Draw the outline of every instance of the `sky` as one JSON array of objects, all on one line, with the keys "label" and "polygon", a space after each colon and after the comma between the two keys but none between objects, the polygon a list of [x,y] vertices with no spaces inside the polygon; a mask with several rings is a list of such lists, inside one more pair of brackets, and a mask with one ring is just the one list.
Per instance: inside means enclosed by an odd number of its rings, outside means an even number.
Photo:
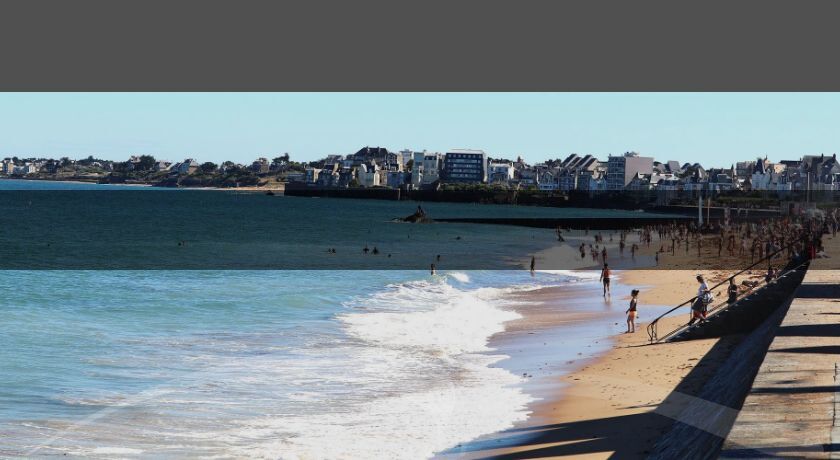
[{"label": "sky", "polygon": [[708,167],[729,166],[732,162],[767,156],[772,160],[796,159],[805,154],[832,154],[840,150],[840,93],[0,93],[0,157],[94,157],[121,161],[133,154],[150,154],[159,159],[178,161],[187,157],[219,163],[226,160],[245,163],[261,156],[272,158],[288,152],[293,160],[310,161],[332,154],[349,154],[365,146],[445,152],[453,148],[481,148],[493,157],[520,157],[532,163],[574,154],[592,154],[600,158],[633,150],[661,161],[698,162]]}]

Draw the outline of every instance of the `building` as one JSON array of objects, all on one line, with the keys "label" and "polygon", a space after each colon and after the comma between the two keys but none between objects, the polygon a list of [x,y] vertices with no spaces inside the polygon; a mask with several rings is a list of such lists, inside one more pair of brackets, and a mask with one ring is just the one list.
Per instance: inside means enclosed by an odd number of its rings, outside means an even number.
[{"label": "building", "polygon": [[423,157],[423,177],[421,181],[421,185],[430,185],[440,180],[441,172],[444,160],[444,156],[439,153],[426,153]]},{"label": "building", "polygon": [[538,183],[539,175],[537,170],[530,167],[526,167],[520,170],[517,170],[516,174],[518,182],[520,187],[530,188],[531,187],[537,187]]},{"label": "building", "polygon": [[405,184],[410,177],[407,172],[403,171],[385,171],[386,175],[386,186],[393,188],[398,188]]},{"label": "building", "polygon": [[602,168],[602,164],[596,158],[591,155],[586,155],[582,157],[576,154],[572,154],[560,163],[560,170],[557,181],[558,183],[557,188],[564,191],[577,190],[590,190],[593,185],[591,180],[601,176],[597,172]]},{"label": "building", "polygon": [[436,153],[430,153],[424,152],[414,152],[413,164],[411,174],[410,183],[415,187],[426,186],[434,183],[440,180],[440,173],[443,162],[443,155]]},{"label": "building", "polygon": [[581,157],[576,154],[570,154],[560,165],[561,168],[569,170],[582,170],[593,171],[598,167],[600,163],[596,158],[591,155],[586,155]]},{"label": "building", "polygon": [[196,172],[199,168],[199,164],[192,158],[188,158],[182,162],[172,166],[172,170],[179,174],[192,174]]},{"label": "building", "polygon": [[[408,162],[415,158],[417,152],[410,149],[405,149],[398,152],[401,156],[402,164],[402,170],[407,171],[408,169]],[[426,153],[424,151],[419,153]]]},{"label": "building", "polygon": [[607,166],[607,176],[606,178],[608,190],[624,190],[629,184],[638,174],[649,175],[653,173],[653,158],[649,157],[642,157],[634,152],[628,152],[620,156],[609,156]]},{"label": "building", "polygon": [[411,171],[411,178],[410,183],[415,187],[420,187],[423,175],[423,161],[425,153],[423,152],[413,152],[413,163]]},{"label": "building", "polygon": [[651,189],[654,185],[651,181],[653,174],[647,174],[637,173],[631,180],[629,184],[627,184],[626,189],[633,191],[646,191]]},{"label": "building", "polygon": [[26,162],[25,164],[21,165],[17,165],[12,167],[11,175],[24,176],[24,175],[33,174],[38,172],[38,168],[35,164],[30,162]]},{"label": "building", "polygon": [[327,187],[333,187],[338,186],[339,182],[339,173],[337,168],[334,163],[333,167],[321,169],[318,173],[316,183],[318,186]]},{"label": "building", "polygon": [[167,171],[171,168],[172,164],[171,162],[162,160],[161,161],[157,161],[153,167],[153,170],[158,172],[163,171]]},{"label": "building", "polygon": [[347,159],[352,167],[357,167],[365,163],[369,163],[374,160],[381,170],[390,171],[403,171],[404,163],[409,160],[403,160],[403,156],[402,152],[398,153],[390,152],[385,148],[381,147],[371,147],[367,146],[352,154],[347,155]]},{"label": "building", "polygon": [[0,172],[1,172],[7,175],[10,175],[14,173],[14,169],[15,165],[13,161],[11,159],[7,158],[0,163]]},{"label": "building", "polygon": [[751,176],[756,162],[754,161],[743,161],[735,163],[736,170],[736,174],[738,178],[747,178]]},{"label": "building", "polygon": [[483,183],[487,181],[487,156],[485,152],[481,150],[465,149],[453,149],[445,154],[441,175],[441,179],[448,182]]},{"label": "building", "polygon": [[768,161],[766,157],[764,158],[759,158],[754,162],[753,169],[750,179],[751,189],[754,190],[775,190],[779,181],[780,176],[773,164]]},{"label": "building", "polygon": [[548,168],[546,169],[538,170],[538,186],[541,191],[553,191],[559,189],[559,182],[560,168]]},{"label": "building", "polygon": [[514,165],[510,162],[490,162],[488,174],[489,176],[489,182],[506,184],[514,178]]},{"label": "building", "polygon": [[320,174],[321,170],[320,168],[315,168],[307,167],[304,172],[304,182],[313,184],[317,182]]},{"label": "building", "polygon": [[380,169],[375,161],[369,161],[371,162],[359,165],[357,172],[357,180],[362,187],[376,187],[381,185],[381,178]]},{"label": "building", "polygon": [[557,187],[559,190],[566,191],[575,190],[578,188],[579,172],[576,170],[565,169],[561,169],[559,175],[557,179]]}]

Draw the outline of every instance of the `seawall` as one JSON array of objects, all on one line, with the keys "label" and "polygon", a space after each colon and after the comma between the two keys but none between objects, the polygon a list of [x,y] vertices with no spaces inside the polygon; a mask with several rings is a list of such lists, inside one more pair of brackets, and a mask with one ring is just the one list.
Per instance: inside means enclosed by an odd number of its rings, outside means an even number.
[{"label": "seawall", "polygon": [[[795,294],[787,313],[772,334],[772,341],[731,430],[724,443],[720,458],[758,458],[781,457],[816,458],[840,458],[840,376],[840,290],[840,270],[834,270],[831,259],[816,259],[812,263],[808,273]],[[825,246],[831,258],[840,257],[836,238]]]}]

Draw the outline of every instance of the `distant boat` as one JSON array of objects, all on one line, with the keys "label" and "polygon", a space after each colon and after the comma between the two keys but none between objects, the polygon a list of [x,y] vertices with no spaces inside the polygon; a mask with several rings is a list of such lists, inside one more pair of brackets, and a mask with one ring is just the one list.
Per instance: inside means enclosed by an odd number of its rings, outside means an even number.
[{"label": "distant boat", "polygon": [[269,190],[264,194],[269,196],[273,196],[276,194],[273,191]]}]

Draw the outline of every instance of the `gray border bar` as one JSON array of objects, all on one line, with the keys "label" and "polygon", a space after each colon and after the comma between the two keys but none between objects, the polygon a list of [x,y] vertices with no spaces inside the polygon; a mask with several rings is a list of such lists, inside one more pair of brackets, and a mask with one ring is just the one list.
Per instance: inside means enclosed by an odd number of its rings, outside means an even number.
[{"label": "gray border bar", "polygon": [[671,91],[840,90],[840,61],[834,58],[840,32],[835,23],[840,14],[840,3],[825,1],[796,2],[771,0],[707,1],[703,2],[583,0],[430,0],[419,2],[384,0],[142,0],[11,0],[0,5],[0,43],[3,49],[0,90],[23,91],[224,91],[432,91]]}]

